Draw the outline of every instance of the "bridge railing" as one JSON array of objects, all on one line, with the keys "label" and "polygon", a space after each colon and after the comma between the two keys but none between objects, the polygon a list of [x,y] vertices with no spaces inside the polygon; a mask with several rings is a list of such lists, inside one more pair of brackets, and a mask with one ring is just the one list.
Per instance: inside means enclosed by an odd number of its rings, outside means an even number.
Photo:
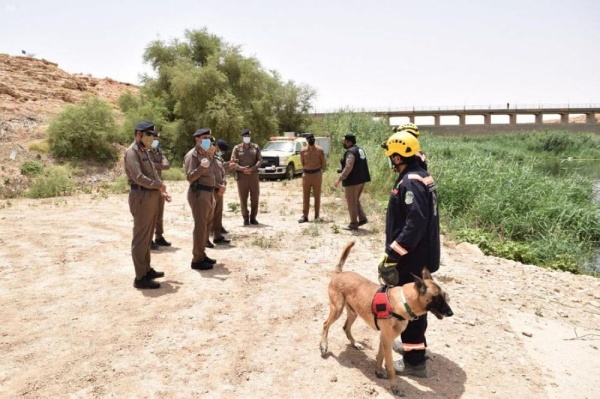
[{"label": "bridge railing", "polygon": [[414,106],[382,107],[369,107],[363,108],[341,107],[336,109],[332,108],[326,109],[311,109],[310,113],[317,114],[328,114],[340,112],[352,112],[357,113],[361,112],[368,113],[407,112],[416,111],[443,111],[466,110],[483,110],[487,109],[492,110],[502,109],[519,110],[544,109],[587,109],[596,109],[600,108],[600,104],[596,103],[579,104],[573,103],[549,104],[514,104],[510,103],[508,104],[463,105],[453,106]]}]

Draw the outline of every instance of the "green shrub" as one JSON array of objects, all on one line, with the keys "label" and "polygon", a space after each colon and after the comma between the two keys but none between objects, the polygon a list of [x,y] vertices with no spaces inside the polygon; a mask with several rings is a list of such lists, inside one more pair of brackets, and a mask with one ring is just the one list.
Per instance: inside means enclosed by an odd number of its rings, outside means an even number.
[{"label": "green shrub", "polygon": [[75,190],[75,184],[71,177],[71,174],[68,168],[64,166],[55,166],[49,168],[42,174],[35,178],[28,192],[28,196],[32,198],[44,198],[60,196],[71,195]]},{"label": "green shrub", "polygon": [[165,181],[183,181],[187,179],[185,172],[184,172],[182,167],[171,167],[170,169],[162,171],[162,179]]},{"label": "green shrub", "polygon": [[119,194],[126,193],[130,190],[130,187],[128,183],[127,178],[125,175],[121,175],[110,185],[109,190],[110,192]]},{"label": "green shrub", "polygon": [[44,166],[40,163],[36,161],[25,161],[21,166],[20,171],[22,175],[29,176],[35,176],[39,175],[42,171]]},{"label": "green shrub", "polygon": [[31,151],[35,151],[39,153],[48,153],[50,150],[49,143],[45,140],[35,140],[33,141],[32,141],[27,144],[27,148]]},{"label": "green shrub", "polygon": [[52,121],[48,129],[48,139],[52,154],[60,158],[71,160],[93,160],[105,165],[113,164],[118,157],[116,149],[112,146],[111,142],[116,130],[114,112],[109,104],[96,97],[90,96],[78,104],[69,106]]}]

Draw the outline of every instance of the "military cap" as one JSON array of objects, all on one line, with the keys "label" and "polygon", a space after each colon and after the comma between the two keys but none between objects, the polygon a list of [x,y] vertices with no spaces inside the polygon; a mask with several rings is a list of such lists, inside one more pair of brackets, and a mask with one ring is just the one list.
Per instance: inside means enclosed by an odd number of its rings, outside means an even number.
[{"label": "military cap", "polygon": [[211,132],[211,130],[207,128],[203,128],[198,130],[193,134],[193,137],[196,137],[208,134],[212,133]]},{"label": "military cap", "polygon": [[251,131],[248,129],[243,129],[240,134],[242,136],[246,134],[251,134]]},{"label": "military cap", "polygon": [[356,143],[356,137],[353,133],[349,132],[350,133],[345,134],[344,139],[351,142]]},{"label": "military cap", "polygon": [[157,134],[154,129],[155,127],[154,123],[147,121],[139,121],[135,126],[134,130],[136,131],[140,131],[144,132],[149,131],[153,133],[153,134]]},{"label": "military cap", "polygon": [[229,147],[228,143],[225,141],[221,139],[218,139],[216,143],[220,150],[224,152],[228,151]]}]

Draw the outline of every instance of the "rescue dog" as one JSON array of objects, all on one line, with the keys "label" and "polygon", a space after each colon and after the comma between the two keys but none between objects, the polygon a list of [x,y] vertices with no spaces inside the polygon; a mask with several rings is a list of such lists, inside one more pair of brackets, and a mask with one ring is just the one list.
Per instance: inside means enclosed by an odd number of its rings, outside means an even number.
[{"label": "rescue dog", "polygon": [[448,304],[449,298],[439,285],[434,282],[429,271],[425,267],[422,272],[423,278],[415,277],[415,282],[396,287],[389,288],[388,293],[391,311],[405,320],[392,317],[375,321],[372,310],[372,301],[380,286],[353,272],[342,272],[343,266],[355,242],[351,241],[345,246],[330,282],[328,290],[329,294],[330,310],[329,316],[324,323],[320,345],[321,356],[326,358],[328,351],[327,341],[329,328],[341,315],[345,306],[347,312],[347,316],[343,329],[352,346],[359,350],[363,347],[356,342],[351,333],[351,328],[358,315],[373,329],[380,328],[380,340],[379,349],[376,360],[376,375],[380,378],[385,378],[386,374],[382,366],[385,358],[385,367],[392,392],[397,395],[401,394],[393,364],[392,349],[394,341],[406,328],[411,317],[407,311],[403,301],[402,294],[413,313],[418,316],[431,312],[439,319],[454,315]]}]

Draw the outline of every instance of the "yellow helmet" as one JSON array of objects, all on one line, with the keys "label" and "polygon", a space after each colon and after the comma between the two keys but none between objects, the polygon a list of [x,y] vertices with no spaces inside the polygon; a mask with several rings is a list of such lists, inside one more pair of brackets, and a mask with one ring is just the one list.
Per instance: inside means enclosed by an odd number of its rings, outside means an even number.
[{"label": "yellow helmet", "polygon": [[417,125],[413,123],[407,123],[398,127],[397,132],[403,131],[407,131],[412,134],[417,138],[419,138],[420,134],[419,129]]},{"label": "yellow helmet", "polygon": [[392,156],[393,154],[397,154],[406,157],[414,156],[416,154],[420,151],[420,145],[418,139],[411,133],[405,130],[400,132],[394,133],[382,146],[386,151],[386,156]]}]

